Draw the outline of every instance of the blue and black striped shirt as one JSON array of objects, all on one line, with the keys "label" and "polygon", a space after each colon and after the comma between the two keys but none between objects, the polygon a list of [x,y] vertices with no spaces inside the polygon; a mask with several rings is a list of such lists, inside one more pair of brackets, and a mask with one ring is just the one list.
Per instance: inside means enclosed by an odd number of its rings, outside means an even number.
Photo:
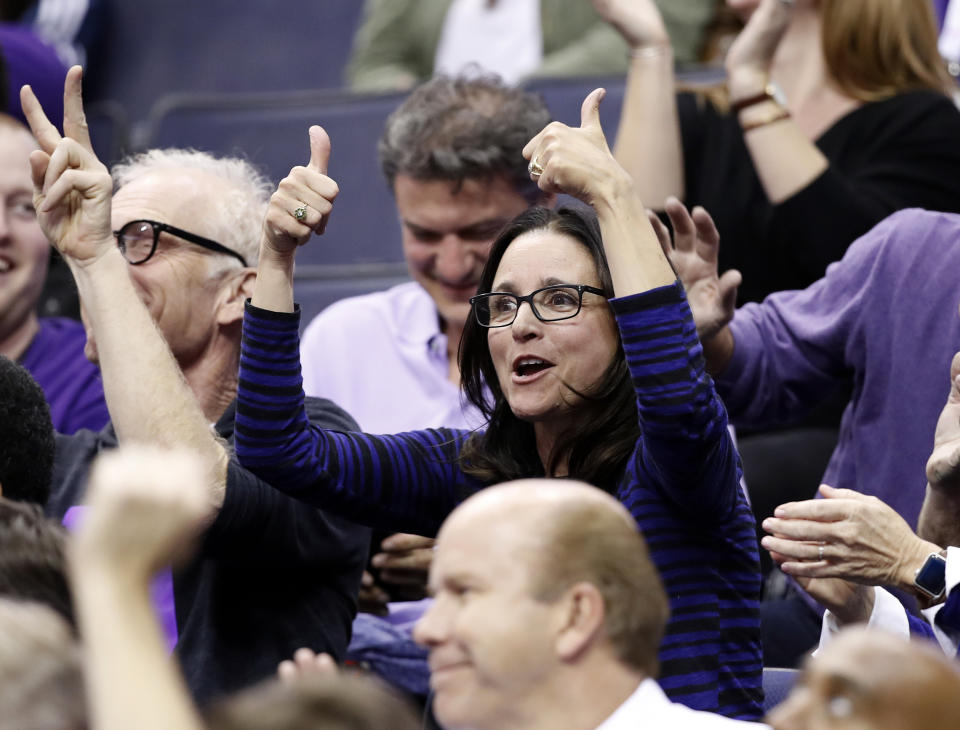
[{"label": "blue and black striped shirt", "polygon": [[[754,519],[739,484],[739,459],[726,427],[726,413],[703,366],[702,352],[682,287],[677,284],[611,301],[636,391],[642,436],[615,493],[641,528],[670,599],[671,616],[660,652],[660,684],[671,699],[693,708],[753,720],[762,715],[762,676],[759,613],[760,577]],[[271,313],[248,305],[244,319],[235,449],[242,464],[283,492],[371,526],[434,536],[446,516],[462,501],[485,485],[464,474],[458,466],[459,451],[471,432],[451,429],[430,429],[383,436],[312,429],[304,413],[299,358],[299,314]]]}]

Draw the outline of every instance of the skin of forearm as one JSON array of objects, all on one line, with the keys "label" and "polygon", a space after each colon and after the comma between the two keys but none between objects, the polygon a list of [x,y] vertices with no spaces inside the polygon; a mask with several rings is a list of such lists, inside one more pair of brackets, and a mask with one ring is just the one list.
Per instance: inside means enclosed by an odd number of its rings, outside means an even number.
[{"label": "skin of forearm", "polygon": [[940,552],[942,546],[915,536],[903,545],[897,561],[894,577],[894,586],[907,591],[915,591],[914,582],[916,571],[920,569],[930,554]]},{"label": "skin of forearm", "polygon": [[865,623],[869,620],[874,607],[875,597],[874,587],[856,584],[853,595],[846,601],[841,604],[828,606],[829,610],[833,613],[838,623],[843,626],[860,623]]},{"label": "skin of forearm", "polygon": [[202,730],[203,724],[191,701],[182,677],[168,654],[150,603],[147,578],[126,575],[92,556],[82,554],[74,562],[72,573],[79,622],[86,652],[85,679],[90,710],[90,726],[99,730],[167,730],[172,727],[187,730]]},{"label": "skin of forearm", "polygon": [[928,483],[925,498],[918,521],[917,533],[919,537],[932,543],[944,546],[960,546],[960,496],[955,490],[938,487]]},{"label": "skin of forearm", "polygon": [[672,52],[666,46],[653,48],[650,54],[632,58],[628,75],[625,97],[614,149],[615,158],[634,179],[640,198],[656,210],[662,210],[666,199],[671,195],[683,200],[685,192],[682,150],[676,100]]},{"label": "skin of forearm", "polygon": [[644,205],[627,176],[616,176],[593,202],[598,218],[607,258],[612,275],[615,294],[619,296],[646,291],[674,283],[676,276],[647,218]]},{"label": "skin of forearm", "polygon": [[711,376],[716,376],[724,372],[733,354],[735,342],[730,326],[725,326],[711,338],[702,340],[702,345],[706,370]]},{"label": "skin of forearm", "polygon": [[141,442],[169,448],[184,447],[200,453],[208,470],[209,495],[214,507],[223,504],[228,458],[226,450],[210,426],[163,337],[137,293],[129,276],[128,265],[115,246],[111,251],[89,266],[72,266],[79,293],[96,339],[106,400],[113,425],[121,442]]},{"label": "skin of forearm", "polygon": [[[788,199],[807,186],[827,169],[829,163],[823,154],[790,119],[784,119],[744,132],[745,142],[764,191],[772,204],[778,204]],[[780,108],[771,101],[749,107],[740,112],[740,122],[745,125],[772,118]]]},{"label": "skin of forearm", "polygon": [[293,280],[294,257],[293,253],[287,254],[278,253],[268,246],[262,244],[261,248],[256,282],[254,286],[251,303],[258,308],[273,311],[290,313],[294,311]]}]

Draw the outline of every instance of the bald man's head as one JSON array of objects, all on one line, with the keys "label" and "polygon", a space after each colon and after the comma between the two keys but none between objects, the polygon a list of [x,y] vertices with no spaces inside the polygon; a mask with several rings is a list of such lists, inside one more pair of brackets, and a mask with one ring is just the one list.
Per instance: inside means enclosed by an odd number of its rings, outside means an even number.
[{"label": "bald man's head", "polygon": [[868,730],[899,730],[903,728],[960,728],[960,675],[954,663],[933,646],[911,641],[882,631],[856,628],[847,630],[808,663],[801,681],[786,701],[773,710],[768,721],[775,730],[830,730],[856,727]]},{"label": "bald man's head", "polygon": [[482,490],[452,512],[439,533],[429,582],[436,599],[414,629],[414,639],[428,648],[435,713],[444,727],[482,729],[523,727],[575,687],[616,676],[631,684],[656,673],[658,647],[668,615],[666,595],[633,519],[615,499],[586,484],[557,480],[524,480]]},{"label": "bald man's head", "polygon": [[651,676],[656,676],[658,649],[670,611],[662,583],[634,519],[617,499],[588,484],[571,480],[526,479],[487,488],[469,499],[451,514],[438,535],[438,550],[442,550],[443,536],[462,530],[483,530],[495,541],[513,545],[514,569],[526,575],[531,596],[540,601],[551,603],[577,582],[593,584],[603,597],[605,612],[604,635],[624,663]]}]

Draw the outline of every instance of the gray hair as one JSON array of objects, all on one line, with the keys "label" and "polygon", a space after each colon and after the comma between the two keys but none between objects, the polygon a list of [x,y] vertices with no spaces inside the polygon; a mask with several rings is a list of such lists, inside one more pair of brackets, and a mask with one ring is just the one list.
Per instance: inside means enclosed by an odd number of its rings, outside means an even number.
[{"label": "gray hair", "polygon": [[420,180],[442,179],[457,183],[467,179],[484,178],[504,174],[532,205],[542,194],[530,177],[521,152],[526,143],[551,121],[549,110],[539,95],[508,86],[497,76],[472,74],[468,76],[438,76],[417,87],[389,117],[378,147],[382,170],[391,188],[398,173]]},{"label": "gray hair", "polygon": [[69,627],[57,613],[43,605],[2,598],[0,604],[0,730],[68,730],[76,730],[87,726],[80,649]]},{"label": "gray hair", "polygon": [[274,184],[249,161],[236,157],[217,157],[204,151],[171,148],[167,149],[152,149],[129,157],[116,164],[111,171],[117,190],[139,177],[160,170],[181,169],[196,170],[220,178],[232,188],[233,192],[219,200],[217,205],[211,209],[212,225],[217,232],[215,238],[218,242],[243,256],[249,266],[256,266],[263,220]]}]

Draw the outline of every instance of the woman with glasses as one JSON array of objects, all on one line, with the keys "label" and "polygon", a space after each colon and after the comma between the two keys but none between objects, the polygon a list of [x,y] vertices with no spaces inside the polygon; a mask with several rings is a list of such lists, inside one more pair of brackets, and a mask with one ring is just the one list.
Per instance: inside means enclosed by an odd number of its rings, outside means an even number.
[{"label": "woman with glasses", "polygon": [[274,196],[266,218],[255,294],[245,316],[237,426],[237,454],[243,464],[284,492],[372,526],[433,536],[456,504],[484,486],[507,480],[542,475],[582,479],[617,496],[638,520],[671,598],[673,615],[660,651],[661,682],[670,698],[696,708],[748,719],[761,715],[758,560],[753,519],[739,485],[738,458],[727,431],[725,412],[705,372],[690,309],[629,177],[611,157],[599,125],[600,89],[585,99],[580,129],[552,123],[525,147],[532,175],[544,191],[574,194],[597,211],[531,209],[511,222],[493,245],[459,350],[466,394],[490,419],[483,431],[436,429],[381,436],[313,430],[304,417],[298,353],[298,314],[293,304],[291,276],[295,248],[324,226],[337,186],[324,173],[329,144],[319,127],[311,129],[312,155],[309,166],[294,169]]}]

